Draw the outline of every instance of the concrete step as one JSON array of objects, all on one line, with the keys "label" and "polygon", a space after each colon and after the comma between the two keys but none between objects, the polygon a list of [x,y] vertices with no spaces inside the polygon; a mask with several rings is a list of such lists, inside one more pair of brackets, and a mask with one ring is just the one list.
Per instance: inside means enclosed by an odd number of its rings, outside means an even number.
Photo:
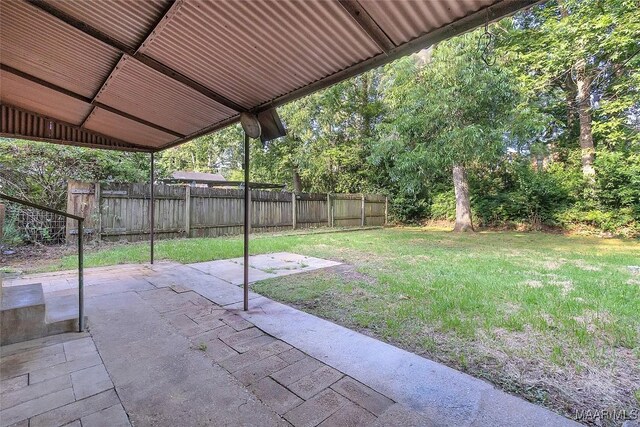
[{"label": "concrete step", "polygon": [[77,297],[69,296],[45,299],[41,283],[2,287],[2,298],[0,316],[0,345],[6,345],[67,332],[73,332],[78,330],[78,306]]},{"label": "concrete step", "polygon": [[44,296],[41,283],[8,287],[3,287],[2,294],[2,300],[0,308],[1,335],[0,344],[4,345],[41,337],[46,330],[46,324],[45,320],[46,312]]},{"label": "concrete step", "polygon": [[[78,331],[78,299],[77,295],[60,295],[58,296],[48,296],[46,299],[46,324],[50,335],[61,333]],[[87,319],[85,315],[85,326]]]}]

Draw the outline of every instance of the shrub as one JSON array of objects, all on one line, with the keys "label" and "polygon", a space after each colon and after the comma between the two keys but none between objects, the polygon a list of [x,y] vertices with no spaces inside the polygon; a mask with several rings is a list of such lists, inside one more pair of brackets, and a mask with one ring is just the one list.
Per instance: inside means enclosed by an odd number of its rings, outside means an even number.
[{"label": "shrub", "polygon": [[527,161],[505,162],[492,172],[479,177],[472,182],[472,207],[481,224],[490,225],[496,225],[508,222],[525,222],[535,225],[545,224],[550,225],[557,225],[556,215],[571,203],[570,190],[567,185],[566,173],[562,170],[535,171]]},{"label": "shrub", "polygon": [[453,190],[444,192],[433,195],[432,202],[430,207],[431,215],[431,219],[440,220],[447,220],[451,221],[455,220],[455,213],[456,205],[455,194]]},{"label": "shrub", "polygon": [[427,198],[413,195],[401,194],[397,194],[396,196],[390,199],[390,205],[392,216],[397,220],[403,222],[415,222],[421,219],[429,216],[429,203]]},{"label": "shrub", "polygon": [[605,210],[617,210],[626,209],[630,210],[628,214],[640,222],[640,154],[627,154],[620,152],[611,152],[603,150],[597,152],[595,166],[597,170],[595,196],[601,208]]}]

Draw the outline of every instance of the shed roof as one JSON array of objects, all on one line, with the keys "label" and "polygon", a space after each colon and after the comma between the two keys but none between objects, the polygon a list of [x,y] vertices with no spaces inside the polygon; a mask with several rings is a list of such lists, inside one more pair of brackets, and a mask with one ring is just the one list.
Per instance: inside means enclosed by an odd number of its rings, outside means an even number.
[{"label": "shed roof", "polygon": [[227,181],[221,174],[205,173],[201,172],[185,171],[176,171],[171,174],[172,178],[176,180],[189,181],[210,181],[214,182]]},{"label": "shed roof", "polygon": [[240,112],[260,112],[302,96],[531,5],[539,0],[235,0],[213,1],[191,0],[118,0],[81,2],[74,0],[1,0],[0,5],[0,84],[1,120],[0,135],[111,149],[155,151],[170,147],[237,122]]}]

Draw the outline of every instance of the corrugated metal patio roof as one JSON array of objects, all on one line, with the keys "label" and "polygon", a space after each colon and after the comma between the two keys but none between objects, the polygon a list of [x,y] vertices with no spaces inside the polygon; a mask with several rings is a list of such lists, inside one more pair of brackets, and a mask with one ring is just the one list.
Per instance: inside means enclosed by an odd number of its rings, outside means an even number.
[{"label": "corrugated metal patio roof", "polygon": [[127,150],[155,151],[170,147],[236,122],[241,112],[257,113],[290,101],[350,77],[529,6],[539,0],[220,0],[102,0],[0,0],[0,100],[2,104],[0,136],[44,140],[74,145]]}]

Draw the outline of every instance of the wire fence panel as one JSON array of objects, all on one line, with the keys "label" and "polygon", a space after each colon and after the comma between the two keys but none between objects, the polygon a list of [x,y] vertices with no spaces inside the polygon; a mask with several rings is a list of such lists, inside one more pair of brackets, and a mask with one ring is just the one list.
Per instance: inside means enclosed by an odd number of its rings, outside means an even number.
[{"label": "wire fence panel", "polygon": [[3,203],[5,206],[5,217],[3,226],[2,241],[8,243],[16,245],[21,244],[30,244],[37,243],[51,245],[64,244],[66,240],[66,218],[62,216],[29,207],[23,206],[13,203]]}]

